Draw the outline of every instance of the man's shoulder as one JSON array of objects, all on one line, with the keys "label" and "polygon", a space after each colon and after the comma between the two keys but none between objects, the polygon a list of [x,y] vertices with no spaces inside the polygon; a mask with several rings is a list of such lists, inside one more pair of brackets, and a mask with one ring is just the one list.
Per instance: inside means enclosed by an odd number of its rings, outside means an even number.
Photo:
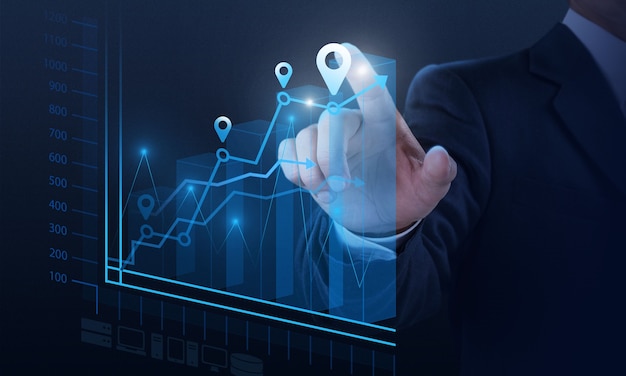
[{"label": "man's shoulder", "polygon": [[415,103],[425,101],[439,101],[447,103],[457,103],[462,99],[502,92],[504,85],[509,92],[512,85],[524,85],[529,73],[528,64],[529,49],[525,49],[508,55],[429,65],[421,69],[414,77],[409,88],[406,105],[408,109]]},{"label": "man's shoulder", "polygon": [[524,75],[528,72],[529,48],[527,48],[516,52],[505,55],[458,61],[429,65],[421,69],[416,75],[414,81],[449,80],[459,79],[471,87],[473,83],[479,84],[482,86],[491,82],[497,83],[504,79],[509,79],[515,76]]},{"label": "man's shoulder", "polygon": [[572,32],[562,24],[557,24],[547,33],[534,44],[526,48],[508,54],[429,65],[421,69],[416,75],[414,80],[423,80],[427,81],[443,77],[455,77],[470,85],[475,82],[483,87],[491,82],[495,84],[509,83],[517,78],[526,78],[539,72],[549,72],[545,75],[556,74],[562,69],[564,65],[571,65],[572,61],[567,62],[585,50]]}]

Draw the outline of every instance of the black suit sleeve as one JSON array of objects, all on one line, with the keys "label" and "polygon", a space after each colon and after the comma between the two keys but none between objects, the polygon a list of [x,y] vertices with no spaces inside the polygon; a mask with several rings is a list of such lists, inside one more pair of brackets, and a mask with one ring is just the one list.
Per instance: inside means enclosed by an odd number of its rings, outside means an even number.
[{"label": "black suit sleeve", "polygon": [[416,231],[398,251],[397,266],[397,312],[398,326],[402,327],[426,318],[437,312],[454,285],[455,275],[459,264],[466,253],[472,234],[486,205],[489,196],[491,171],[489,154],[489,142],[479,107],[471,91],[458,74],[444,66],[429,66],[420,71],[413,80],[408,93],[404,116],[414,135],[426,150],[435,145],[442,145],[458,163],[458,173],[448,193],[432,212],[424,219]]},{"label": "black suit sleeve", "polygon": [[[379,284],[376,291],[365,302],[344,300],[346,315],[352,307],[366,306],[365,312],[396,312],[396,318],[393,323],[397,328],[407,327],[438,312],[452,285],[455,266],[462,256],[464,244],[468,241],[489,196],[489,146],[479,109],[470,90],[458,76],[441,67],[427,67],[416,76],[411,85],[407,101],[405,118],[419,142],[427,149],[435,145],[443,145],[458,163],[458,174],[448,194],[422,222],[398,252],[398,257],[392,261],[376,260],[367,263],[368,274],[375,275],[380,270],[387,270],[389,262],[396,271],[395,283]],[[295,260],[298,291],[297,296],[303,299],[299,304],[305,308],[325,307],[329,299],[329,269],[333,263],[342,262],[330,258],[327,251],[328,244],[336,239],[332,221],[321,209],[316,208],[311,225],[300,237],[296,250]],[[358,260],[354,269],[363,269]],[[346,265],[347,274],[351,274],[350,267]]]}]

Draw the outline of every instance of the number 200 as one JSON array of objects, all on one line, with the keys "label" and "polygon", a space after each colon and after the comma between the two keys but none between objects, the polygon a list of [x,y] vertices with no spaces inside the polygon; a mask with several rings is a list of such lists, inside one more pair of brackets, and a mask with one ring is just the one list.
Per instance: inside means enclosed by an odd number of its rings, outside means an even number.
[{"label": "number 200", "polygon": [[68,251],[51,247],[49,249],[50,252],[49,257],[54,259],[66,261],[68,258]]}]

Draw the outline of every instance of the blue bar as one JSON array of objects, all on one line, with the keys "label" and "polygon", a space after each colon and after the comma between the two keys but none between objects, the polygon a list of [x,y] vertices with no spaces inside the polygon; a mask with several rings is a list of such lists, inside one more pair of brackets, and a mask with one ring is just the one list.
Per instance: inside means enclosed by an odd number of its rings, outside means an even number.
[{"label": "blue bar", "polygon": [[[337,237],[331,233],[329,244],[329,296],[328,307],[333,313],[333,308],[341,307],[344,303],[344,271],[343,267],[344,253],[344,247],[342,242],[338,241]],[[343,160],[344,156],[343,143],[343,125],[340,118],[330,114],[330,149],[335,151],[335,155],[330,155],[330,176],[327,180],[327,184],[331,184],[330,177],[334,180],[339,180],[344,178],[344,167]],[[330,212],[332,217],[339,219],[352,214],[344,212],[346,211],[343,200],[340,195],[330,204]],[[322,188],[332,190],[329,186]],[[340,97],[341,93],[336,95]],[[340,184],[340,181],[335,182]],[[329,230],[334,232],[334,229]]]},{"label": "blue bar", "polygon": [[[180,190],[176,197],[176,218],[192,218],[206,185],[192,182],[208,182],[215,168],[217,159],[214,153],[208,153],[177,160],[176,167],[176,183]],[[205,226],[193,225],[189,231],[190,241],[188,245],[176,244],[176,274],[178,278],[188,282],[197,283],[211,286],[211,279],[214,268],[210,261],[213,251],[210,235]],[[201,209],[202,214],[197,216],[196,221],[201,222],[206,220],[205,216],[210,214],[212,210],[211,192],[210,190],[207,199]],[[186,225],[180,227],[186,229]]]},{"label": "blue bar", "polygon": [[[290,195],[288,196],[279,198],[276,202],[276,268],[276,297],[281,298],[287,296],[292,295],[294,291],[294,258],[294,217],[297,213],[294,212],[294,199],[297,195]],[[277,186],[279,192],[288,190],[292,184],[285,178],[281,176]]]},{"label": "blue bar", "polygon": [[[330,235],[329,240],[329,297],[328,308],[331,309],[331,314],[336,311],[332,309],[343,306],[344,302],[344,287],[343,283],[344,279],[344,247],[342,242],[335,236]],[[330,229],[330,231],[334,231],[334,229]]]},{"label": "blue bar", "polygon": [[[244,259],[245,245],[240,230],[240,226],[245,227],[245,218],[243,218],[244,211],[243,196],[234,196],[227,205],[226,226],[228,230],[228,237],[226,240],[226,284],[228,288],[244,283]],[[239,162],[228,162],[226,168],[227,178],[231,178],[243,174],[243,165]],[[243,191],[243,181],[238,181],[229,185],[229,191]]]}]

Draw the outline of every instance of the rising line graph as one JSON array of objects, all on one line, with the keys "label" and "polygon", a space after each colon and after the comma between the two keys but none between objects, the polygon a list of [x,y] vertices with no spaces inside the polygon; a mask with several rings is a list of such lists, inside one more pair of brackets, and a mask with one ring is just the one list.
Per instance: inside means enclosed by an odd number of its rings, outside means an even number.
[{"label": "rising line graph", "polygon": [[[303,165],[308,169],[314,167],[315,163],[308,157],[303,161],[279,159],[264,173],[249,172],[244,174],[220,181],[214,181],[221,166],[230,160],[257,166],[265,149],[282,109],[292,103],[298,103],[334,112],[348,105],[377,86],[386,87],[387,76],[378,75],[372,84],[338,104],[332,101],[327,104],[312,103],[311,101],[292,97],[284,91],[277,94],[278,104],[255,158],[250,159],[233,156],[223,147],[216,151],[217,161],[208,180],[184,179],[159,207],[150,211],[149,216],[156,216],[162,213],[185,188],[195,186],[203,188],[199,198],[194,194],[196,201],[195,209],[190,218],[176,217],[169,227],[165,232],[156,232],[147,225],[142,226],[141,236],[136,240],[132,240],[131,251],[122,264],[121,270],[129,265],[134,258],[137,251],[141,246],[157,249],[162,248],[167,240],[177,241],[183,246],[188,245],[190,232],[193,226],[205,226],[235,197],[245,197],[259,200],[270,201],[287,195],[308,193],[315,194],[325,187],[330,180],[340,180],[361,188],[365,183],[360,178],[347,179],[337,176],[330,177],[311,190],[299,187],[286,191],[265,195],[255,194],[243,191],[233,191],[206,216],[201,209],[212,187],[221,187],[247,179],[269,179],[279,167],[281,163]],[[141,165],[145,162],[150,174],[150,178],[154,187],[154,180],[146,152],[142,150],[142,155],[134,176],[124,207],[124,213],[131,198],[131,194]],[[187,224],[186,230],[178,233],[174,233],[179,224]],[[157,189],[153,189],[156,197],[159,203]],[[293,133],[293,123],[288,129]],[[160,239],[150,243],[151,239]],[[362,284],[362,280],[357,283]]]},{"label": "rising line graph", "polygon": [[[284,110],[291,104],[304,105],[314,109],[328,111],[331,115],[350,105],[376,87],[386,88],[388,75],[378,75],[372,84],[344,100],[324,104],[322,100],[303,99],[298,95],[281,92],[276,94],[277,105],[272,117],[261,137],[256,154],[248,155],[224,148],[217,149],[213,155],[216,159],[213,165],[205,164],[208,174],[201,177],[188,175],[177,176],[177,183],[172,187],[157,188],[147,150],[142,151],[127,194],[123,195],[119,184],[119,215],[120,227],[119,256],[106,254],[107,262],[107,282],[137,290],[287,323],[390,346],[396,346],[387,334],[396,332],[390,326],[376,324],[376,319],[334,313],[332,301],[324,308],[295,304],[288,300],[280,300],[277,292],[274,298],[261,295],[245,293],[233,288],[213,285],[213,274],[210,283],[197,283],[184,277],[155,273],[135,264],[138,254],[158,255],[167,253],[176,254],[195,243],[200,232],[191,230],[204,227],[204,246],[210,248],[209,257],[229,255],[227,240],[235,237],[238,248],[247,254],[250,261],[260,263],[265,239],[269,238],[269,255],[278,259],[278,231],[273,238],[271,221],[275,221],[278,227],[279,220],[270,216],[272,210],[278,217],[279,205],[284,205],[285,199],[292,200],[292,220],[299,222],[295,231],[302,231],[303,251],[312,262],[319,265],[327,247],[330,257],[331,231],[335,231],[335,223],[331,221],[322,241],[322,251],[313,255],[313,233],[308,233],[306,222],[310,220],[304,208],[312,209],[310,196],[318,193],[335,180],[343,181],[357,188],[365,186],[366,182],[356,176],[346,179],[336,175],[327,178],[315,187],[286,186],[286,178],[279,184],[281,164],[297,165],[307,170],[317,166],[309,157],[293,161],[280,155],[267,164],[268,143]],[[250,238],[242,225],[244,221],[232,220],[226,224],[220,222],[232,208],[241,209],[250,202],[258,202],[259,211],[267,210],[259,221],[261,230]],[[277,313],[263,309],[251,309],[241,306],[220,303],[220,299],[200,298],[205,291],[304,314],[301,318],[290,319],[291,313]],[[346,276],[351,278],[347,270],[351,267],[355,285],[364,292],[365,276],[371,260],[364,258],[359,274],[351,254],[346,263]],[[376,334],[359,334],[361,329],[350,329],[340,324],[307,324],[309,315],[316,316],[380,331]],[[146,184],[137,182],[141,168],[147,169],[151,186],[149,190],[136,190],[137,186]],[[239,173],[228,173],[229,162],[249,167]],[[130,235],[131,226],[137,234],[125,236],[128,246],[122,247],[122,220]],[[129,204],[133,204],[139,195],[139,210],[145,222],[134,212],[129,213]],[[176,287],[166,287],[163,283],[198,290],[187,294],[177,292]],[[140,199],[150,195],[150,209],[142,211]],[[265,188],[258,192],[243,188],[245,183],[247,187],[257,182]],[[289,137],[296,137],[292,116],[286,132]],[[258,268],[257,282],[264,285],[263,266]],[[216,220],[220,223],[217,231],[211,229]],[[156,220],[163,221],[162,227],[154,226]],[[282,133],[287,122],[281,122]],[[274,240],[277,248],[271,250]],[[333,289],[342,289],[341,284]]]},{"label": "rising line graph", "polygon": [[[326,76],[334,72],[329,63],[326,73],[317,63],[328,89],[307,85],[276,93],[277,104],[270,121],[260,120],[239,124],[264,123],[248,138],[239,135],[248,132],[245,127],[239,129],[224,147],[205,153],[176,159],[175,175],[171,175],[171,165],[161,169],[157,160],[145,150],[129,165],[122,146],[123,123],[122,108],[122,52],[120,43],[117,118],[116,127],[107,126],[105,162],[111,169],[105,168],[105,185],[116,188],[105,192],[106,217],[117,226],[116,231],[108,231],[110,223],[106,221],[104,255],[105,283],[217,309],[387,346],[395,346],[394,328],[382,320],[395,317],[395,300],[393,296],[384,297],[394,308],[382,313],[372,309],[368,296],[379,288],[378,280],[395,287],[395,270],[383,270],[369,259],[342,255],[346,247],[359,248],[355,245],[340,245],[342,227],[332,220],[318,233],[307,225],[317,226],[313,210],[320,210],[312,197],[336,180],[343,181],[356,188],[365,187],[364,175],[352,174],[349,180],[333,174],[315,187],[294,185],[281,175],[281,165],[295,165],[302,171],[316,168],[315,158],[302,156],[287,158],[272,151],[280,137],[295,138],[291,105],[311,107],[309,125],[314,113],[324,109],[332,115],[345,107],[356,108],[356,101],[378,86],[390,92],[395,102],[395,60],[375,56],[378,74],[372,84],[356,93],[344,99],[343,93],[334,92]],[[306,275],[305,267],[335,275],[333,281],[328,278],[328,296],[322,306],[306,296],[302,287],[311,288],[313,276]],[[153,125],[143,121],[124,134],[124,144],[150,131]],[[328,261],[332,256],[341,261],[343,270],[337,274]],[[282,76],[275,71],[283,90],[291,74]],[[344,55],[340,69],[349,67]],[[233,281],[231,276],[241,272],[240,280]],[[174,155],[189,152],[177,147]],[[166,183],[175,176],[175,185]],[[215,128],[223,144],[226,140]],[[300,271],[301,260],[308,263]],[[132,106],[141,104],[126,100]],[[364,275],[370,269],[367,283]],[[338,301],[332,294],[342,295]],[[108,144],[109,137],[117,142]]]}]

